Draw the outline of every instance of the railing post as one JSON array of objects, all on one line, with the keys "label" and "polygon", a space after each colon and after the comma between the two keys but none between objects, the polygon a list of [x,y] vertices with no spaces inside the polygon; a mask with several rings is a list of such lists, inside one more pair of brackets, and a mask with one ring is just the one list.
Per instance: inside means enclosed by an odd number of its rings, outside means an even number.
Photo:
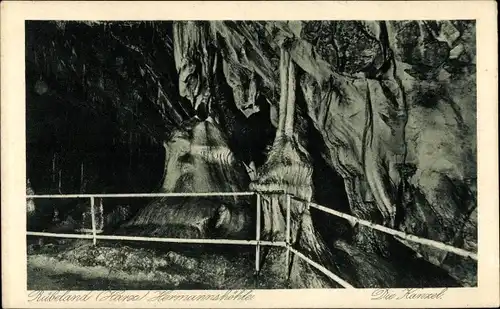
[{"label": "railing post", "polygon": [[93,241],[93,245],[96,245],[96,226],[95,213],[94,196],[90,197],[91,215],[92,229]]},{"label": "railing post", "polygon": [[261,197],[259,193],[256,193],[256,208],[257,206],[256,213],[256,240],[257,242],[256,247],[255,268],[256,273],[258,273],[260,269],[260,241],[261,221]]},{"label": "railing post", "polygon": [[287,278],[289,273],[290,259],[290,245],[291,247],[290,240],[290,235],[291,215],[290,205],[291,203],[291,198],[289,194],[286,194],[286,249],[287,247],[286,256],[286,264]]}]

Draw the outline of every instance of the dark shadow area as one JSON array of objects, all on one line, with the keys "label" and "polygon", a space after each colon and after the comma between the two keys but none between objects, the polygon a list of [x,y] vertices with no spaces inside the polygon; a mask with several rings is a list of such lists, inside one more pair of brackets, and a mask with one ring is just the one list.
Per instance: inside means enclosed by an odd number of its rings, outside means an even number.
[{"label": "dark shadow area", "polygon": [[[37,194],[156,192],[163,176],[165,152],[161,140],[176,124],[164,119],[152,97],[157,97],[158,89],[153,87],[155,80],[147,80],[143,71],[148,64],[156,69],[158,80],[169,90],[170,99],[175,99],[177,89],[173,57],[168,56],[171,43],[171,23],[158,23],[153,26],[146,23],[136,23],[124,30],[122,25],[115,23],[90,26],[85,23],[73,22],[58,23],[54,22],[26,21],[26,134],[27,178],[33,191]],[[128,207],[131,214],[148,203],[148,199],[110,199],[104,206],[105,213],[109,213],[118,205]],[[73,202],[57,200],[51,202],[36,200],[35,205],[42,204],[41,208],[54,208],[62,219],[75,208],[82,208]],[[125,37],[129,45],[144,44],[144,54],[134,53],[120,41]],[[35,228],[43,229],[45,219],[50,226],[50,211],[46,218],[37,222]],[[154,36],[155,30],[160,33],[167,33],[165,37]],[[145,117],[149,119],[147,123],[139,123]],[[145,57],[146,50],[153,58]]]},{"label": "dark shadow area", "polygon": [[[311,157],[313,172],[312,177],[314,194],[312,201],[323,206],[349,214],[351,213],[343,178],[327,163],[324,157],[329,153],[321,134],[315,127],[312,120],[307,113],[307,106],[302,91],[296,91],[297,117],[302,123],[298,134],[303,136],[301,140],[307,141],[307,150]],[[337,238],[350,239],[353,230],[345,219],[339,218],[311,207],[310,211],[313,221],[314,227],[328,244],[332,244]],[[296,89],[300,89],[299,80],[299,76],[296,80]]]},{"label": "dark shadow area", "polygon": [[273,143],[276,130],[272,125],[270,119],[270,106],[262,92],[257,96],[255,104],[259,107],[260,111],[247,118],[243,114],[236,106],[233,93],[231,88],[227,83],[222,70],[222,58],[218,57],[215,92],[221,101],[212,105],[214,114],[218,116],[222,131],[228,132],[230,145],[236,156],[248,165],[252,160],[258,168],[265,163],[267,156],[267,148]]}]

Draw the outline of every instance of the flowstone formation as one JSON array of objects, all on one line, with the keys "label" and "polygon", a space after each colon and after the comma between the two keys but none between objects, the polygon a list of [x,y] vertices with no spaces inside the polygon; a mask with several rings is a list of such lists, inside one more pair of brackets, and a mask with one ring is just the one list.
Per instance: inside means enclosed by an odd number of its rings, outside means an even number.
[{"label": "flowstone formation", "polygon": [[[477,218],[475,24],[471,21],[175,21],[171,23],[131,24],[128,32],[113,24],[89,24],[76,27],[99,34],[100,43],[88,46],[74,43],[74,55],[102,50],[102,40],[111,40],[119,59],[108,59],[98,52],[90,61],[106,68],[101,78],[85,78],[85,71],[73,54],[52,69],[40,64],[57,57],[45,46],[42,53],[28,53],[42,81],[31,81],[35,98],[63,92],[57,81],[66,80],[76,83],[70,88],[77,92],[85,82],[92,96],[85,106],[99,115],[118,111],[114,122],[120,139],[135,139],[122,133],[131,130],[152,139],[164,155],[159,192],[269,191],[282,190],[291,195],[291,243],[295,248],[357,287],[477,286],[476,264],[472,261],[425,246],[414,244],[309,208],[307,202],[312,201],[378,224],[471,251],[477,251]],[[255,200],[242,198],[196,198],[158,198],[122,219],[118,232],[126,234],[249,239],[254,237]],[[264,252],[264,269],[282,275],[289,267],[290,286],[311,288],[340,286],[295,257],[285,266],[285,252]],[[262,195],[262,239],[283,241],[286,236],[286,197],[278,194]],[[74,39],[65,36],[64,29],[76,26],[59,22],[50,31],[58,40],[57,49]],[[132,80],[132,87],[121,87]],[[155,42],[153,49],[147,40]]]},{"label": "flowstone formation", "polygon": [[[327,149],[320,155],[343,177],[352,215],[466,249],[475,250],[474,237],[470,232],[475,223],[475,167],[475,129],[474,23],[456,21],[368,22],[347,21],[331,22],[323,21],[295,22],[217,22],[215,28],[224,39],[223,46],[231,46],[230,50],[239,50],[242,57],[236,58],[237,53],[229,53],[227,61],[245,68],[253,79],[257,72],[262,87],[261,94],[278,92],[276,85],[280,85],[281,95],[278,103],[273,95],[265,96],[278,112],[277,135],[283,127],[280,116],[289,109],[282,109],[283,85],[291,85],[278,81],[273,64],[284,55],[279,51],[283,44],[300,74],[300,87],[294,96],[302,96],[308,115],[298,114],[296,124],[309,118],[322,136]],[[456,258],[428,247],[417,246],[404,242],[425,259],[448,271],[450,275],[467,284],[475,284],[474,276],[463,276],[471,261]],[[384,256],[396,258],[397,254],[392,239],[371,230],[354,226],[354,243],[358,248]],[[285,142],[281,144],[275,142],[267,162],[273,162],[272,154],[283,152],[293,156],[294,150]],[[302,185],[307,185],[307,179],[294,187],[280,184],[279,180],[268,186],[289,191],[300,191]],[[256,187],[270,177],[263,165],[261,178],[255,181]],[[290,160],[298,172],[307,160]],[[280,67],[281,78],[289,71]],[[279,175],[287,175],[284,168]]]},{"label": "flowstone formation", "polygon": [[[203,121],[195,120],[188,124],[184,124],[184,130],[174,131],[170,140],[164,145],[167,156],[165,162],[164,177],[160,192],[181,192],[185,193],[208,192],[242,192],[248,187],[249,179],[244,166],[234,158],[234,155],[228,146],[226,137],[218,128],[213,119],[209,118]],[[249,199],[240,197],[169,197],[159,198],[140,211],[135,217],[122,226],[120,233],[126,234],[149,235],[168,237],[195,238],[225,237],[242,238],[246,237],[253,228],[250,213],[253,213]]]}]

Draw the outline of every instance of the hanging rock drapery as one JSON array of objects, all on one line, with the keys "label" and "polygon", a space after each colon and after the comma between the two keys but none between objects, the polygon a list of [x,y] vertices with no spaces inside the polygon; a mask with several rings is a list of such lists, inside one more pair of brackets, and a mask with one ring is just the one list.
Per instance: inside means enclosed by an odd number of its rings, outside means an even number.
[{"label": "hanging rock drapery", "polygon": [[179,92],[181,96],[187,98],[198,113],[198,117],[206,118],[209,114],[210,108],[213,98],[212,90],[214,89],[213,78],[215,74],[216,54],[212,42],[211,29],[208,22],[198,21],[174,21],[173,26],[174,52],[175,63],[179,78]]}]

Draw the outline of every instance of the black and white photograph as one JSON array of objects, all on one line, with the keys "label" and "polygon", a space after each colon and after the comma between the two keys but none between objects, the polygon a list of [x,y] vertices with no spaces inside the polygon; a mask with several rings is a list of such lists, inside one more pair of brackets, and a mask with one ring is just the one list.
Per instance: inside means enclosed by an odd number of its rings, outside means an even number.
[{"label": "black and white photograph", "polygon": [[[399,300],[393,305],[449,304],[458,290],[467,299],[479,294],[485,302],[498,301],[498,296],[486,296],[485,285],[498,283],[498,210],[498,182],[484,178],[498,173],[497,150],[485,147],[497,145],[491,125],[496,97],[482,93],[491,80],[483,77],[488,49],[479,43],[487,23],[481,19],[431,14],[431,18],[391,18],[383,14],[361,15],[348,16],[339,3],[338,15],[284,14],[281,20],[275,11],[252,16],[250,3],[240,3],[249,13],[235,20],[237,1],[226,14],[200,14],[205,4],[178,4],[179,18],[155,18],[153,2],[137,7],[137,18],[121,9],[112,1],[94,5],[103,12],[116,5],[117,14],[79,14],[77,10],[94,6],[83,2],[62,19],[60,14],[24,14],[15,35],[23,68],[12,71],[13,49],[2,47],[2,64],[9,68],[2,72],[2,192],[9,194],[2,201],[2,251],[11,250],[6,275],[24,290],[26,306],[127,304],[139,306],[143,300],[158,306],[196,301],[203,306],[272,306],[305,306],[300,293],[319,293],[317,299],[308,294],[311,304],[340,304],[341,291],[366,292],[350,299],[359,306],[363,300],[378,306]],[[22,90],[4,87],[11,77],[22,80]],[[279,8],[278,4],[255,3],[259,7]],[[14,242],[20,245],[18,256],[13,258]],[[2,29],[2,38],[15,31]],[[496,58],[489,69],[497,72]],[[169,7],[163,2],[157,12]],[[222,8],[212,3],[205,7]]]},{"label": "black and white photograph", "polygon": [[230,289],[452,287],[477,286],[477,259],[475,22],[466,20],[344,21],[26,21],[26,114],[27,194],[34,197],[27,200],[28,290],[85,289]]}]

